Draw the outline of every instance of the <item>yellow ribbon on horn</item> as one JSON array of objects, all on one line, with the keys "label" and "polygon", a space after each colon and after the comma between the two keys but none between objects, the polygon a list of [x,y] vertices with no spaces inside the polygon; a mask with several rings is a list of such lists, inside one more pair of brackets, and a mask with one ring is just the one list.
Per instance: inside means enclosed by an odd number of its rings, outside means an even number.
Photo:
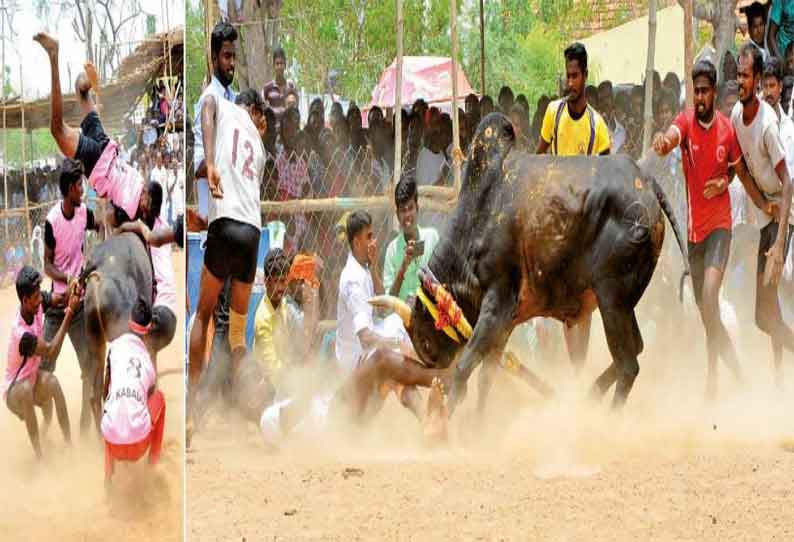
[{"label": "yellow ribbon on horn", "polygon": [[[439,318],[439,311],[433,302],[429,299],[420,286],[417,290],[417,296],[430,313],[434,320],[437,322]],[[455,330],[452,326],[447,325],[442,329],[451,339],[460,344],[460,340]]]}]

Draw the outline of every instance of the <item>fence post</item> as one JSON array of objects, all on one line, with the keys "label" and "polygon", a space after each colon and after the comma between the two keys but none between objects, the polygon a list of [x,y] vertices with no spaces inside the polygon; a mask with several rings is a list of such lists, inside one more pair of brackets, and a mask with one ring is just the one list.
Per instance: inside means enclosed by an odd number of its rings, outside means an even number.
[{"label": "fence post", "polygon": [[484,5],[483,0],[480,0],[480,47],[481,51],[480,60],[480,66],[481,72],[480,76],[481,82],[481,96],[486,95],[485,82],[485,49],[484,26]]},{"label": "fence post", "polygon": [[458,80],[457,57],[458,52],[457,35],[457,0],[450,0],[450,6],[451,42],[452,50],[451,66],[452,74],[452,112],[453,134],[453,145],[452,156],[454,179],[454,184],[456,192],[460,192],[461,178],[461,160],[462,154],[460,146],[459,119],[457,100],[457,84]]},{"label": "fence post", "polygon": [[649,16],[648,47],[646,65],[645,96],[644,126],[643,131],[642,151],[643,153],[650,147],[653,127],[653,97],[655,50],[657,23],[656,4],[656,0],[649,0]]},{"label": "fence post", "polygon": [[29,207],[29,202],[26,170],[25,125],[24,88],[22,68],[22,64],[20,62],[20,77],[21,123],[22,157],[22,162],[23,182],[25,201],[26,220],[27,230],[27,240],[29,245],[31,235],[31,223]]},{"label": "fence post", "polygon": [[4,221],[5,225],[5,239],[8,240],[8,196],[7,173],[8,167],[7,144],[6,112],[7,106],[5,94],[5,4],[4,0],[0,0],[2,4],[0,7],[0,15],[2,15],[2,24],[0,27],[0,41],[2,41],[2,62],[0,65],[0,72],[3,72],[0,76],[0,94],[3,99],[3,158],[4,162],[3,167],[4,191],[4,209],[6,216]]},{"label": "fence post", "polygon": [[395,121],[395,145],[394,172],[393,183],[391,193],[393,194],[397,184],[400,180],[402,165],[402,151],[401,147],[402,139],[402,98],[401,94],[402,82],[403,52],[403,23],[402,0],[396,0],[397,32],[397,41],[396,78],[394,115]]}]

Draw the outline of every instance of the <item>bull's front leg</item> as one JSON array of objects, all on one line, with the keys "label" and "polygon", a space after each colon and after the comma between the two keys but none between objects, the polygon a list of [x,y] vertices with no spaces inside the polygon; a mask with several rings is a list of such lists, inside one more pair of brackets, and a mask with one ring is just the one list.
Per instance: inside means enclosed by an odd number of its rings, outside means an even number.
[{"label": "bull's front leg", "polygon": [[[449,396],[448,408],[450,416],[458,404],[466,395],[468,379],[475,368],[484,360],[492,359],[497,361],[501,356],[507,342],[516,306],[516,298],[505,280],[491,288],[484,296],[479,317],[472,334],[455,369],[452,385]],[[481,387],[486,393],[491,384],[491,375],[489,371],[485,371],[481,381]]]}]

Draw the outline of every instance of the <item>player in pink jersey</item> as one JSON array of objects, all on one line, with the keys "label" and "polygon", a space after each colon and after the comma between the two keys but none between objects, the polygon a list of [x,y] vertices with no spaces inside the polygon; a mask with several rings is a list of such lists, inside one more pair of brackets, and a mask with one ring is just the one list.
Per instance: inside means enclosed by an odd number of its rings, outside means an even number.
[{"label": "player in pink jersey", "polygon": [[152,354],[155,350],[149,332],[152,320],[152,314],[146,301],[139,298],[133,309],[129,324],[129,332],[123,334],[108,345],[108,350],[104,394],[105,398],[101,426],[101,430],[105,444],[105,483],[109,488],[116,461],[138,461],[149,450],[148,464],[153,466],[158,462],[161,454],[165,423],[165,401],[163,393],[156,387],[157,367]]},{"label": "player in pink jersey", "polygon": [[112,205],[105,220],[108,225],[117,226],[130,220],[141,219],[153,228],[155,218],[159,215],[163,196],[163,189],[158,182],[145,183],[138,172],[118,159],[118,145],[105,134],[93,100],[90,96],[90,90],[98,87],[96,71],[93,65],[85,64],[86,73],[80,73],[75,83],[75,90],[79,105],[85,115],[78,130],[67,125],[63,119],[63,106],[60,86],[58,57],[59,45],[56,39],[46,33],[39,33],[33,37],[46,51],[50,59],[51,75],[51,132],[60,150],[66,157],[76,159],[83,163],[90,184],[100,197],[108,198]]},{"label": "player in pink jersey", "polygon": [[25,422],[31,443],[38,458],[42,456],[37,417],[34,409],[37,405],[43,412],[45,431],[52,419],[52,408],[54,403],[60,427],[66,441],[70,442],[70,428],[67,409],[63,393],[56,377],[52,374],[40,369],[41,358],[55,359],[59,355],[64,338],[74,313],[80,304],[80,295],[76,288],[70,290],[64,320],[53,340],[49,342],[43,339],[44,310],[51,306],[64,305],[68,293],[56,294],[41,293],[41,275],[30,266],[23,266],[16,278],[16,290],[21,305],[13,321],[7,354],[7,362],[3,387],[3,395],[9,410]]},{"label": "player in pink jersey", "polygon": [[[51,293],[62,294],[80,273],[84,262],[83,249],[87,230],[99,231],[101,224],[94,216],[93,212],[82,203],[83,189],[82,183],[83,167],[81,162],[66,158],[61,167],[59,186],[63,199],[55,204],[47,215],[45,226],[44,272],[52,281]],[[95,371],[87,347],[86,331],[82,305],[80,305],[71,321],[68,332],[71,343],[76,353],[81,371],[82,387],[82,406],[80,420],[81,433],[90,426],[91,416],[91,383]],[[51,341],[61,326],[65,316],[63,307],[50,307],[45,313],[45,319],[43,337],[45,341]],[[56,360],[44,358],[40,367],[45,371],[54,372],[56,367]]]}]

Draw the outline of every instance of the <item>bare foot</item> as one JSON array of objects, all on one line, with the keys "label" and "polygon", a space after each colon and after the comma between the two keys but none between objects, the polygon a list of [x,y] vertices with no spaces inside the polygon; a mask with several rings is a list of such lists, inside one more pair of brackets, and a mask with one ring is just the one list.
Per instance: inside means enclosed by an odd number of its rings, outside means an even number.
[{"label": "bare foot", "polygon": [[57,57],[59,49],[59,42],[53,37],[46,33],[41,32],[34,35],[33,40],[39,43],[43,47],[50,57]]},{"label": "bare foot", "polygon": [[90,86],[89,88],[93,88],[96,93],[99,89],[98,76],[96,68],[91,62],[84,64],[84,72],[88,79]]},{"label": "bare foot", "polygon": [[432,382],[428,398],[428,404],[427,413],[424,423],[424,435],[427,442],[431,444],[436,444],[446,442],[448,438],[448,420],[447,399],[442,381],[438,378],[434,378]]},{"label": "bare foot", "polygon": [[75,89],[76,93],[82,96],[87,98],[88,93],[92,86],[90,81],[86,74],[81,72],[77,77],[75,81]]}]

